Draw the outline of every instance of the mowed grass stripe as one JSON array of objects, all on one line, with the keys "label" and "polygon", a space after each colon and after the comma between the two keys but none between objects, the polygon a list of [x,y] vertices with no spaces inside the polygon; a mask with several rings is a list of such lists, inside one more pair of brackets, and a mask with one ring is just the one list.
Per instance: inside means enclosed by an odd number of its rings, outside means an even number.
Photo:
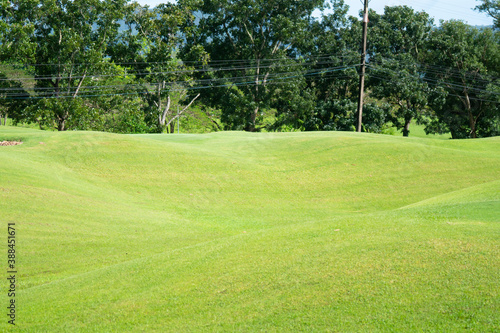
[{"label": "mowed grass stripe", "polygon": [[342,331],[365,327],[370,330],[392,327],[397,330],[413,329],[442,330],[497,327],[498,295],[494,271],[500,269],[497,243],[489,235],[497,229],[495,225],[484,222],[479,231],[475,224],[455,226],[445,215],[427,220],[414,213],[398,214],[391,213],[372,213],[360,219],[340,218],[334,221],[308,222],[249,233],[125,263],[58,283],[28,290],[29,296],[25,301],[35,313],[46,312],[48,323],[32,326],[38,328],[56,321],[49,313],[55,304],[71,308],[58,321],[62,326],[73,317],[92,318],[95,307],[107,308],[102,315],[110,320],[102,322],[99,316],[88,322],[84,330],[122,330],[132,317],[138,327],[146,327],[159,331],[235,329],[263,330],[269,327],[306,330],[320,323],[318,329],[335,328]]},{"label": "mowed grass stripe", "polygon": [[20,301],[19,327],[26,331],[97,331],[330,330],[335,331],[386,330],[496,330],[499,301],[494,288],[498,274],[500,147],[498,138],[460,141],[407,138],[351,133],[249,133],[229,132],[200,135],[119,135],[84,132],[57,133],[7,127],[0,129],[0,138],[23,138],[23,146],[0,147],[0,209],[3,221],[15,221],[19,228]]}]

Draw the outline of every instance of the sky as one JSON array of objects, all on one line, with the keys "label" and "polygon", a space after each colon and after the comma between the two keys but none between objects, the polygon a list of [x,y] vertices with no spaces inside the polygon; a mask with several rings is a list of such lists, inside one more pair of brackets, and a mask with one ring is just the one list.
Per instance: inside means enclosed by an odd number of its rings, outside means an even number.
[{"label": "sky", "polygon": [[[369,0],[369,7],[377,12],[382,14],[385,6],[400,6],[405,5],[411,7],[417,11],[424,11],[434,18],[434,23],[438,25],[440,20],[458,19],[474,26],[489,25],[493,25],[493,19],[487,15],[474,10],[473,8],[480,4],[482,1],[468,0],[383,0]],[[363,9],[363,3],[359,0],[345,0],[345,2],[350,8],[349,15],[358,16],[358,12]]]},{"label": "sky", "polygon": [[[439,25],[439,20],[446,20],[455,19],[462,20],[467,23],[474,26],[489,25],[493,25],[493,19],[487,15],[473,10],[475,6],[482,2],[473,0],[369,0],[369,7],[382,15],[385,6],[392,6],[407,5],[417,11],[425,11],[433,18],[436,25]],[[362,0],[344,0],[350,8],[349,15],[358,16],[358,11],[363,9],[363,4]],[[169,0],[136,0],[141,4],[153,7],[163,2],[169,2]],[[175,2],[171,0],[170,2]]]}]

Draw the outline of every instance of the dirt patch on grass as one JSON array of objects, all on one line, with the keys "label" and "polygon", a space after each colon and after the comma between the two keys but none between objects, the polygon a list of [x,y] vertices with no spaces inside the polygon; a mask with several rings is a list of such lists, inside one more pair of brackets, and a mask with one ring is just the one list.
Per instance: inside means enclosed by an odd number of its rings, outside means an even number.
[{"label": "dirt patch on grass", "polygon": [[19,145],[23,143],[20,141],[0,141],[0,146],[10,146]]}]

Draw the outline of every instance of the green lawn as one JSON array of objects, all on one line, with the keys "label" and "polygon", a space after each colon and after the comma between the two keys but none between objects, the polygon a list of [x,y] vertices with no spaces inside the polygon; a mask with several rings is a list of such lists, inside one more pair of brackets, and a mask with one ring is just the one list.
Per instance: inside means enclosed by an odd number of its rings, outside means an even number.
[{"label": "green lawn", "polygon": [[[119,135],[91,132],[44,132],[32,129],[1,126],[0,140],[22,139],[23,145],[0,147],[0,213],[6,249],[7,223],[16,223],[17,258],[16,329],[23,332],[260,331],[404,332],[409,331],[456,332],[460,331],[489,332],[500,331],[500,138],[469,140],[449,140],[345,132],[285,133],[259,133],[224,132],[198,135]],[[9,301],[6,290],[0,297],[0,304],[5,309]],[[5,314],[0,330],[10,329]]]},{"label": "green lawn", "polygon": [[[410,126],[410,131],[409,136],[412,137],[428,138],[439,139],[451,139],[451,133],[441,134],[426,134],[424,129],[425,127],[424,125],[412,124]],[[398,131],[398,135],[401,135],[400,131],[399,133]]]}]

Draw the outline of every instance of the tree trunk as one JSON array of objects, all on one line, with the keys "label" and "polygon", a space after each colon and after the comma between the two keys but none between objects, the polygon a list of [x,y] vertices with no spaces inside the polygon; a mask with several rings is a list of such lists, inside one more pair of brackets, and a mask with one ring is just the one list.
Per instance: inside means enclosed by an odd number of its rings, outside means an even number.
[{"label": "tree trunk", "polygon": [[161,98],[159,98],[158,109],[160,111],[159,120],[159,126],[162,128],[166,127],[166,117],[170,110],[170,102],[171,104],[170,96],[167,96],[167,105],[163,111],[161,109]]},{"label": "tree trunk", "polygon": [[470,132],[470,137],[473,138],[477,138],[476,129],[476,121],[473,116],[471,110],[469,110],[469,119],[471,131]]},{"label": "tree trunk", "polygon": [[58,121],[58,131],[64,131],[65,129],[65,123],[66,119],[63,119],[59,118]]},{"label": "tree trunk", "polygon": [[403,135],[404,137],[408,137],[409,135],[409,131],[410,133],[409,127],[412,119],[411,117],[409,118],[405,118],[405,124],[403,130]]},{"label": "tree trunk", "polygon": [[[178,109],[177,115],[171,118],[165,126],[165,127],[170,128],[170,133],[174,133],[175,131],[175,121],[177,118],[179,122],[179,117],[183,114],[200,95],[201,94],[197,94],[190,102],[190,103],[181,110]],[[169,100],[169,105],[170,103],[170,98]]]},{"label": "tree trunk", "polygon": [[4,120],[4,126],[6,126],[6,123],[8,115],[9,114],[5,113]]},{"label": "tree trunk", "polygon": [[465,92],[465,103],[464,103],[468,113],[470,128],[470,137],[473,138],[477,138],[476,129],[476,120],[473,115],[471,102],[469,96],[467,92]]},{"label": "tree trunk", "polygon": [[63,116],[59,115],[57,116],[58,126],[58,131],[65,131],[65,123],[69,115],[67,111]]},{"label": "tree trunk", "polygon": [[250,119],[250,123],[246,125],[245,131],[252,132],[256,132],[256,119],[259,111],[259,107],[257,107],[252,113]]}]

